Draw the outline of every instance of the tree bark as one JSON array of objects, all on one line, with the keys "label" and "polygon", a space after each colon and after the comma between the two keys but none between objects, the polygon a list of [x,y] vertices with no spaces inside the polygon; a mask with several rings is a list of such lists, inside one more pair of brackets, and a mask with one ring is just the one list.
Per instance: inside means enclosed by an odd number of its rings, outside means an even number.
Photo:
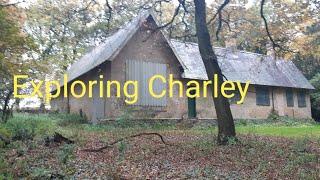
[{"label": "tree bark", "polygon": [[[221,145],[227,144],[229,138],[235,138],[236,136],[233,116],[232,115],[229,102],[221,93],[220,89],[221,85],[224,81],[222,72],[218,64],[217,57],[215,54],[211,44],[210,36],[207,25],[206,20],[206,5],[205,0],[194,0],[195,8],[195,19],[197,38],[198,38],[199,50],[204,63],[207,74],[209,79],[214,77],[214,73],[218,75],[218,97],[216,98],[212,95],[214,103],[217,116],[218,130],[218,136],[217,143]],[[213,93],[213,86],[210,86],[211,89]]]},{"label": "tree bark", "polygon": [[2,111],[2,121],[5,122],[7,121],[10,115],[10,111],[9,104],[10,98],[13,93],[12,89],[11,91],[10,89],[9,91],[6,97],[5,96],[4,105]]}]

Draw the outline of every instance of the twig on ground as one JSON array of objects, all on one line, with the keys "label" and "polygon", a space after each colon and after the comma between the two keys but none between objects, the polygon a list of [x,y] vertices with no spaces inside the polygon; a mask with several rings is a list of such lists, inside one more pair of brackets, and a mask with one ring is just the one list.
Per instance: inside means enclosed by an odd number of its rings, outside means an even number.
[{"label": "twig on ground", "polygon": [[113,146],[114,145],[127,139],[130,139],[141,136],[158,136],[161,140],[161,141],[163,144],[173,146],[165,142],[163,136],[161,134],[157,133],[138,133],[140,134],[136,134],[124,137],[116,140],[102,147],[94,149],[84,149],[81,151],[90,152],[100,152]]},{"label": "twig on ground", "polygon": [[63,142],[68,144],[72,144],[76,143],[74,141],[67,138],[62,135],[62,134],[55,132],[54,136],[52,137],[46,137],[45,140],[45,145],[48,146],[52,143],[61,143]]}]

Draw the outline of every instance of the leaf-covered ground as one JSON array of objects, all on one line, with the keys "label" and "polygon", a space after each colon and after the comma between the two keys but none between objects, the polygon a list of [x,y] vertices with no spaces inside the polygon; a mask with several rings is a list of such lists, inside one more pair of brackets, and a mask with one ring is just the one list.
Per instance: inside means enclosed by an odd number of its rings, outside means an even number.
[{"label": "leaf-covered ground", "polygon": [[[250,132],[239,135],[240,143],[231,140],[229,146],[219,146],[214,143],[216,132],[214,128],[182,127],[178,125],[162,126],[140,126],[128,128],[124,123],[117,126],[105,126],[82,124],[63,124],[56,122],[48,126],[48,132],[54,131],[60,133],[76,142],[75,144],[56,143],[52,142],[46,143],[44,137],[48,135],[43,128],[43,135],[37,135],[31,139],[16,140],[9,145],[0,149],[0,179],[10,177],[14,179],[24,177],[36,179],[42,178],[67,179],[71,178],[86,179],[217,179],[320,179],[320,139],[316,137],[294,138],[266,135],[262,136]],[[119,138],[142,132],[157,132],[163,135],[167,145],[163,144],[158,136],[142,136],[129,139],[118,143],[100,152],[87,152],[83,149],[100,147]]]}]

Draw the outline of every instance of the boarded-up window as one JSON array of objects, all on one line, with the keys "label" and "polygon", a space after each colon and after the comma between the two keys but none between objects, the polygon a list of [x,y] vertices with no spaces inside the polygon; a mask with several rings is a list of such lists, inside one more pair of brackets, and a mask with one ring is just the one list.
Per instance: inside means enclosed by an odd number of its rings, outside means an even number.
[{"label": "boarded-up window", "polygon": [[257,86],[255,87],[256,91],[256,104],[262,106],[270,106],[270,101],[269,88],[267,87],[261,86]]},{"label": "boarded-up window", "polygon": [[305,92],[301,90],[301,91],[298,92],[298,106],[301,107],[306,107],[306,97]]},{"label": "boarded-up window", "polygon": [[[149,92],[149,80],[152,76],[157,75],[161,75],[166,78],[167,65],[163,64],[155,63],[139,61],[131,60],[127,60],[126,63],[126,80],[131,80],[138,81],[139,87],[139,96],[138,101],[133,105],[148,106],[166,106],[167,102],[166,95],[162,98],[153,98]],[[166,84],[159,79],[156,79],[153,83],[153,89],[154,93],[159,94],[161,94],[162,91],[166,89]]]},{"label": "boarded-up window", "polygon": [[287,88],[289,89],[286,89],[286,95],[287,107],[294,107],[294,99],[293,90],[291,88]]}]

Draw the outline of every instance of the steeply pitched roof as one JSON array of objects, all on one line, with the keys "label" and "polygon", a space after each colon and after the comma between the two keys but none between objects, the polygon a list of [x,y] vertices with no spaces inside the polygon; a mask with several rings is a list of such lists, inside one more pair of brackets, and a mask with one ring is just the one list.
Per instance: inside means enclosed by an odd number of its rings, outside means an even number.
[{"label": "steeply pitched roof", "polygon": [[[137,31],[142,23],[150,16],[153,18],[157,25],[159,25],[152,11],[143,11],[134,18],[129,22],[122,27],[120,27],[118,31],[111,36],[107,38],[104,42],[85,55],[73,64],[71,66],[67,72],[68,78],[68,82],[69,82],[82,75],[86,73],[92,69],[106,61],[112,61],[114,58],[126,44]],[[184,68],[185,67],[181,61],[180,62]],[[168,41],[169,45],[171,46],[170,42]]]},{"label": "steeply pitched roof", "polygon": [[139,14],[136,18],[126,24],[122,27],[115,33],[111,36],[106,39],[103,43],[96,47],[90,52],[86,54],[76,62],[72,64],[70,68],[67,72],[68,76],[68,81],[71,81],[101,64],[107,60],[112,60],[117,53],[122,49],[139,28],[141,23],[151,14],[147,12]]},{"label": "steeply pitched roof", "polygon": [[[226,48],[215,48],[220,66],[224,75],[230,80],[245,82],[250,80],[251,84],[275,86],[311,89],[315,89],[307,80],[291,61],[279,60],[275,61],[271,57],[258,54],[239,51],[232,51]],[[105,42],[95,48],[90,52],[81,58],[71,66],[67,73],[69,78],[69,82],[86,73],[106,61],[112,61],[115,57],[137,31],[142,23],[144,21],[150,16],[158,23],[156,19],[151,12],[146,11],[146,12],[141,13],[131,21],[122,27],[114,34],[105,40]],[[183,78],[204,80],[208,79],[203,62],[198,49],[198,45],[194,43],[185,43],[174,40],[166,40],[184,69]]]}]

